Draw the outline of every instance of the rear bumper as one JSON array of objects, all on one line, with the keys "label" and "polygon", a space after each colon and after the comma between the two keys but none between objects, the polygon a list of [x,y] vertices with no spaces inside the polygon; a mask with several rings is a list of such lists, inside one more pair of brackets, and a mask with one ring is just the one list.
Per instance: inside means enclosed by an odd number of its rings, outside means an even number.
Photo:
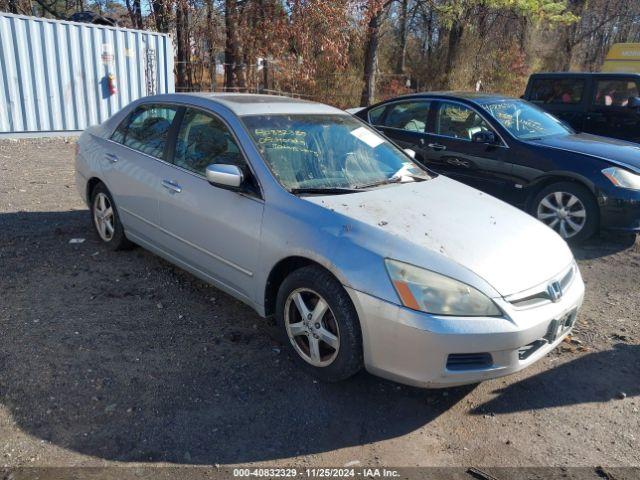
[{"label": "rear bumper", "polygon": [[[559,302],[521,311],[510,310],[507,301],[500,305],[510,318],[481,318],[439,317],[411,310],[379,299],[352,289],[347,289],[359,314],[363,335],[365,366],[370,373],[399,382],[419,387],[438,388],[469,384],[503,376],[519,371],[535,362],[557,346],[571,330],[584,295],[584,284],[578,274],[576,279]],[[564,326],[560,328],[560,320]]]},{"label": "rear bumper", "polygon": [[600,226],[605,229],[618,230],[634,232],[640,232],[640,191],[617,188],[613,191],[600,194],[599,202],[600,206]]},{"label": "rear bumper", "polygon": [[75,182],[76,189],[78,193],[83,200],[86,205],[88,205],[87,192],[87,179],[76,169],[74,178]]}]

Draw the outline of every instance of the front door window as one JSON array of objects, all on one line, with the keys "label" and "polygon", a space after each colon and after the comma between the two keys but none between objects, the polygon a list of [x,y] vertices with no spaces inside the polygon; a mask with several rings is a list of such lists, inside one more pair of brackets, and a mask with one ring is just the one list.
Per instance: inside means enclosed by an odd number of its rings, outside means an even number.
[{"label": "front door window", "polygon": [[490,131],[491,129],[485,120],[476,112],[472,109],[461,104],[446,102],[442,102],[436,115],[435,126],[435,133],[442,136],[471,141],[474,134],[483,131]]},{"label": "front door window", "polygon": [[620,80],[598,80],[596,83],[594,103],[596,105],[610,107],[626,107],[630,97],[639,97],[638,86],[635,81],[631,80],[622,79]]},{"label": "front door window", "polygon": [[187,109],[184,116],[176,141],[176,148],[173,163],[182,168],[201,175],[205,176],[207,166],[214,164],[230,164],[244,167],[245,163],[239,148],[234,138],[224,123],[213,116],[195,109]]}]

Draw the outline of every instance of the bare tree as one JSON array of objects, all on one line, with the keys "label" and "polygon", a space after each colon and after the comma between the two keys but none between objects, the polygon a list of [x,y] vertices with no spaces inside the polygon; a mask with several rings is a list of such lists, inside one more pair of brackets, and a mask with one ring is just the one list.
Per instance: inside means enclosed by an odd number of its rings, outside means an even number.
[{"label": "bare tree", "polygon": [[126,0],[126,6],[133,28],[139,29],[143,29],[144,27],[142,15],[141,2],[140,0]]},{"label": "bare tree", "polygon": [[188,72],[190,57],[189,24],[189,6],[186,0],[178,0],[176,7],[176,30],[177,52],[177,74],[176,83],[179,88],[185,88],[189,87],[189,81]]},{"label": "bare tree", "polygon": [[150,0],[151,4],[151,8],[153,17],[154,17],[156,30],[163,33],[169,33],[170,28],[170,24],[172,5],[172,0]]},{"label": "bare tree", "polygon": [[366,13],[368,17],[364,63],[363,79],[364,83],[360,101],[360,106],[365,106],[369,105],[374,101],[376,92],[376,76],[378,65],[378,51],[380,35],[380,30],[383,16],[387,7],[391,4],[392,0],[388,0],[384,2],[377,0],[367,0]]},{"label": "bare tree", "polygon": [[237,0],[225,0],[225,25],[226,31],[225,54],[225,88],[232,89],[244,90],[246,86],[242,48],[239,32],[239,22],[240,14],[239,10],[241,3]]},{"label": "bare tree", "polygon": [[216,61],[215,42],[214,9],[213,0],[206,0],[206,17],[207,45],[208,49],[209,65],[210,90],[215,91],[217,86],[216,77]]},{"label": "bare tree", "polygon": [[400,12],[398,22],[399,20],[399,51],[397,61],[395,68],[395,73],[402,74],[405,72],[405,68],[407,44],[408,13],[408,0],[401,0]]}]

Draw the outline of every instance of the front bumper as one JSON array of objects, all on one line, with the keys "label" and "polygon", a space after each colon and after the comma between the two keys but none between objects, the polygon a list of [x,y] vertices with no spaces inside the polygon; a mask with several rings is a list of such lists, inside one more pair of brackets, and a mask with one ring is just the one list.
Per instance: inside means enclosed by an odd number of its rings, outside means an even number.
[{"label": "front bumper", "polygon": [[[419,312],[384,301],[359,291],[347,288],[359,315],[363,336],[365,368],[373,374],[402,383],[419,387],[438,388],[469,384],[503,376],[516,372],[535,362],[557,346],[571,330],[578,309],[582,303],[584,295],[584,284],[578,272],[559,302],[550,302],[539,307],[517,310],[505,300],[494,299],[510,318],[476,317],[440,317]],[[564,327],[559,327],[560,321],[564,322]]]},{"label": "front bumper", "polygon": [[635,232],[640,232],[640,191],[617,188],[609,192],[600,192],[599,198],[600,212],[600,227],[607,229]]}]

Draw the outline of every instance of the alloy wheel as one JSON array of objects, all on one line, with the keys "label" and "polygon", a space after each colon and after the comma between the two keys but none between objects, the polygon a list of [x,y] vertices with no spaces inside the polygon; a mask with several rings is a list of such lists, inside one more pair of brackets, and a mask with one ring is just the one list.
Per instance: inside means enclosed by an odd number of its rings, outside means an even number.
[{"label": "alloy wheel", "polygon": [[538,205],[537,210],[537,218],[548,226],[552,228],[560,234],[562,238],[567,239],[571,238],[578,234],[585,226],[587,217],[585,206],[579,198],[571,193],[558,191],[550,193],[543,198]]},{"label": "alloy wheel", "polygon": [[115,230],[114,223],[115,219],[114,214],[113,207],[108,196],[104,192],[100,192],[94,197],[93,212],[94,224],[101,239],[106,242],[111,241],[114,235]]},{"label": "alloy wheel", "polygon": [[300,288],[291,292],[286,301],[284,312],[284,322],[288,336],[294,348],[303,360],[316,367],[325,367],[331,364],[337,356],[340,345],[340,335],[337,322],[334,315],[325,299],[312,289]]}]

